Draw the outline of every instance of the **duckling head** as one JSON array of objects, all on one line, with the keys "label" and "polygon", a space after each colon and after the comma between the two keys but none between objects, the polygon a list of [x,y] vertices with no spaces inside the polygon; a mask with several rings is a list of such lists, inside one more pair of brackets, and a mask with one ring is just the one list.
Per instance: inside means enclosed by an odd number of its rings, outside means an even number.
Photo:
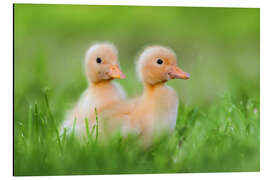
[{"label": "duckling head", "polygon": [[117,79],[124,79],[125,75],[121,72],[118,61],[118,53],[117,49],[113,44],[107,43],[98,43],[90,47],[86,54],[85,61],[85,67],[86,75],[89,81],[93,83],[96,83],[108,80]]},{"label": "duckling head", "polygon": [[190,78],[189,74],[185,72],[177,66],[177,59],[176,55],[173,50],[170,49],[165,47],[159,46],[153,46],[146,48],[139,57],[139,59],[137,63],[137,73],[141,81],[147,84],[154,85],[160,83],[165,82],[171,79],[185,79],[185,80]]}]

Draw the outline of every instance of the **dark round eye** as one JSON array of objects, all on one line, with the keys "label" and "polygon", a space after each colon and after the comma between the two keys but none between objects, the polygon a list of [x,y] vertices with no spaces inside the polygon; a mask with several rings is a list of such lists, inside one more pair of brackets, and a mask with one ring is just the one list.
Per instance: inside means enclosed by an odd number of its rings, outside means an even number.
[{"label": "dark round eye", "polygon": [[157,64],[162,64],[163,62],[163,60],[159,59],[157,60]]},{"label": "dark round eye", "polygon": [[102,60],[99,56],[97,59],[96,57],[96,62],[99,63],[103,62],[102,61]]}]

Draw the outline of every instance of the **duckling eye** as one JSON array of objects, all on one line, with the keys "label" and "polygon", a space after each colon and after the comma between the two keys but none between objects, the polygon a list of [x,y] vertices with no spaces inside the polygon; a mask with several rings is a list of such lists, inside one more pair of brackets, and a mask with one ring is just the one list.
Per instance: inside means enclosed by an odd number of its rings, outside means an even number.
[{"label": "duckling eye", "polygon": [[97,59],[96,57],[96,62],[99,63],[103,62],[102,61],[102,60],[99,56]]},{"label": "duckling eye", "polygon": [[163,62],[163,60],[159,59],[157,60],[157,64],[162,64]]}]

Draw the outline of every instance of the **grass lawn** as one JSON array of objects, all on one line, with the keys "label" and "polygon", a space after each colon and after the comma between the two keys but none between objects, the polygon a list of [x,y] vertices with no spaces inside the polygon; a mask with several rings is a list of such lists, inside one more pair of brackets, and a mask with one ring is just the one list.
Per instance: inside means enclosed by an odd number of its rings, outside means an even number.
[{"label": "grass lawn", "polygon": [[96,138],[85,139],[84,142],[78,141],[75,136],[59,135],[57,131],[57,123],[50,111],[50,107],[44,101],[45,105],[34,104],[29,107],[29,111],[28,124],[19,123],[15,133],[15,175],[58,175],[81,174],[113,174],[136,173],[147,173],[212,172],[259,171],[259,121],[258,102],[248,99],[240,101],[234,101],[229,95],[225,95],[212,105],[209,110],[203,111],[197,108],[180,106],[176,129],[171,137],[164,137],[157,140],[154,145],[146,149],[139,147],[136,141],[136,137],[129,137],[123,138],[117,134],[111,138],[108,143],[100,143]]},{"label": "grass lawn", "polygon": [[[259,9],[218,8],[137,7],[113,6],[32,5],[22,4],[16,4],[14,8],[15,17],[14,22],[14,89],[14,176],[49,175],[94,174],[157,173],[227,172],[260,171],[260,118],[259,33]],[[175,131],[171,136],[156,139],[154,145],[146,149],[139,146],[134,135],[124,138],[117,133],[106,143],[100,142],[99,138],[89,138],[81,142],[73,135],[59,134],[58,129],[67,111],[87,87],[87,83],[82,66],[85,53],[90,44],[96,40],[114,42],[119,49],[119,59],[123,71],[128,78],[121,80],[117,80],[131,98],[141,93],[142,87],[136,76],[134,62],[139,52],[147,44],[159,44],[173,48],[179,59],[179,66],[192,75],[189,81],[173,80],[167,84],[175,89],[179,97],[180,103]]]}]

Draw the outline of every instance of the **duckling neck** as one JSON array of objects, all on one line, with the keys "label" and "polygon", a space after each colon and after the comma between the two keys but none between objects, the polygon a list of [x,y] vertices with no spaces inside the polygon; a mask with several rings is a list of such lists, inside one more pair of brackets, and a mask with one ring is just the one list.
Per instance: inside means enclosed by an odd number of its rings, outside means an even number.
[{"label": "duckling neck", "polygon": [[164,82],[160,82],[162,83],[154,84],[155,85],[145,83],[144,86],[144,90],[143,97],[150,97],[154,95],[156,91],[157,92],[160,88],[161,89],[165,87],[165,83]]},{"label": "duckling neck", "polygon": [[97,88],[109,85],[111,84],[111,80],[104,80],[102,81],[89,83],[91,84],[88,86],[95,88]]},{"label": "duckling neck", "polygon": [[103,81],[102,81],[94,83],[89,84],[89,88],[88,89],[93,93],[97,95],[102,95],[100,94],[104,93],[103,95],[104,97],[104,94],[111,93],[108,91],[115,89],[113,88],[114,86],[111,80],[105,80]]},{"label": "duckling neck", "polygon": [[119,98],[117,89],[112,81],[102,81],[102,82],[91,84],[88,89],[93,99],[93,104],[94,102],[98,109],[99,108],[100,108],[118,100],[119,100]]}]

